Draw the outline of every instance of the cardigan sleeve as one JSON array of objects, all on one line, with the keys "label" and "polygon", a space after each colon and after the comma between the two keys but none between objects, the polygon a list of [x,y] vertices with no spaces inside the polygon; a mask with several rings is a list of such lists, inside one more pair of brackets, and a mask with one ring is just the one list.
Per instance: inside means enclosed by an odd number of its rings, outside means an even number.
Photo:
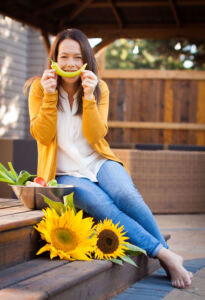
[{"label": "cardigan sleeve", "polygon": [[86,100],[83,96],[83,110],[82,123],[83,133],[88,142],[92,145],[96,144],[100,139],[104,138],[107,133],[108,129],[107,120],[108,120],[109,100],[109,91],[107,85],[104,81],[100,80],[101,97],[99,103],[97,104],[94,97],[92,100]]},{"label": "cardigan sleeve", "polygon": [[44,93],[43,88],[40,83],[40,79],[36,79],[32,84],[30,89],[29,98],[29,104],[30,126],[30,130],[33,137],[42,144],[49,145],[56,135],[57,131],[57,108],[58,92],[50,93]]}]

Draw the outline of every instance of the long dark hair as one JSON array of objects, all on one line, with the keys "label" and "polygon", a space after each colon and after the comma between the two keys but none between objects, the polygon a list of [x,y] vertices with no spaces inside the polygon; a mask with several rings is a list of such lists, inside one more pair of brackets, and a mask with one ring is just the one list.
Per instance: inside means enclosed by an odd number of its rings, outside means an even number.
[{"label": "long dark hair", "polygon": [[[67,29],[59,33],[58,34],[55,39],[51,47],[49,52],[49,56],[52,60],[57,61],[59,46],[62,41],[66,39],[70,39],[74,40],[78,42],[80,46],[82,55],[83,63],[87,63],[86,69],[91,71],[97,75],[97,64],[94,55],[93,51],[89,43],[88,39],[84,33],[78,29],[73,28],[71,29]],[[79,102],[77,114],[82,113],[82,103],[83,89],[81,85],[78,94],[78,104]],[[97,104],[99,101],[101,93],[100,90],[99,83],[98,83],[95,89],[94,94]],[[36,76],[31,78],[25,83],[24,87],[24,91],[25,93],[32,82],[36,77]],[[61,78],[62,77],[58,76],[57,83],[57,89],[59,89],[59,86],[61,82]],[[58,109],[62,110],[62,104],[60,103],[60,99],[58,99],[58,103],[57,105]],[[52,68],[51,67],[51,63],[52,62],[48,61],[48,69]]]}]

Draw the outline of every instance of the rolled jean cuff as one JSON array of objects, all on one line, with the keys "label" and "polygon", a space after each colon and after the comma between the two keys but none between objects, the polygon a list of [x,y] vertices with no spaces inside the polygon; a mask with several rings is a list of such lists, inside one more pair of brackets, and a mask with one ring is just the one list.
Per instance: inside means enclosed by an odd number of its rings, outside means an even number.
[{"label": "rolled jean cuff", "polygon": [[154,250],[151,255],[151,257],[156,257],[156,256],[163,246],[161,243],[154,249]]}]

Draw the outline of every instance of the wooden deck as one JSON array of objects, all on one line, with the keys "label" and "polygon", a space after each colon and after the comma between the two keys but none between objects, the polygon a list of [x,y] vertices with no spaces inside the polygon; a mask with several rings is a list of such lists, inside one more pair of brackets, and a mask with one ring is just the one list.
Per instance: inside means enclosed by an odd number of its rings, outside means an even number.
[{"label": "wooden deck", "polygon": [[[0,199],[0,278],[0,298],[6,300],[13,299],[17,300],[36,299],[87,299],[91,300],[100,299],[109,299],[118,294],[130,286],[135,282],[151,274],[159,268],[158,260],[149,258],[144,255],[133,258],[139,267],[139,269],[127,264],[122,267],[107,261],[94,260],[89,262],[83,261],[77,261],[71,262],[63,260],[55,259],[51,261],[47,255],[36,258],[35,254],[39,248],[41,242],[39,234],[34,230],[33,225],[39,222],[43,215],[43,211],[33,210],[28,210],[17,199]],[[170,238],[167,235],[166,239]]]},{"label": "wooden deck", "polygon": [[122,293],[111,299],[114,300],[159,300],[163,299],[170,300],[182,299],[187,300],[195,300],[193,299],[201,300],[205,299],[204,281],[205,269],[205,258],[200,258],[198,259],[186,260],[184,263],[185,268],[194,274],[194,278],[191,286],[185,289],[176,289],[172,286],[170,281],[165,275],[165,271],[161,268],[154,273],[150,276],[134,284],[129,288]]}]

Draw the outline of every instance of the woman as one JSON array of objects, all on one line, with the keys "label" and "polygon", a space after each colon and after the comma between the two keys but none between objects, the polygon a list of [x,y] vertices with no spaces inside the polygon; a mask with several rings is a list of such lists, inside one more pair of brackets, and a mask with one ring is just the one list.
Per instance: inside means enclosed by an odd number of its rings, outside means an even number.
[{"label": "woman", "polygon": [[79,29],[68,29],[58,34],[50,51],[50,58],[57,62],[62,70],[70,72],[75,71],[87,63],[86,70],[76,77],[70,78],[57,76],[56,71],[49,66],[44,72],[41,78],[38,78],[32,83],[29,96],[29,108],[31,124],[31,132],[38,145],[38,176],[44,177],[47,181],[56,177],[59,184],[72,184],[76,186],[74,197],[75,205],[88,213],[98,220],[111,219],[115,224],[119,222],[123,225],[132,243],[146,250],[149,256],[158,258],[170,277],[174,287],[183,288],[191,284],[192,274],[183,268],[183,259],[168,249],[167,245],[159,230],[152,214],[134,185],[123,163],[114,155],[105,139],[108,129],[107,124],[109,93],[106,83],[98,79],[95,59],[87,38]]}]

